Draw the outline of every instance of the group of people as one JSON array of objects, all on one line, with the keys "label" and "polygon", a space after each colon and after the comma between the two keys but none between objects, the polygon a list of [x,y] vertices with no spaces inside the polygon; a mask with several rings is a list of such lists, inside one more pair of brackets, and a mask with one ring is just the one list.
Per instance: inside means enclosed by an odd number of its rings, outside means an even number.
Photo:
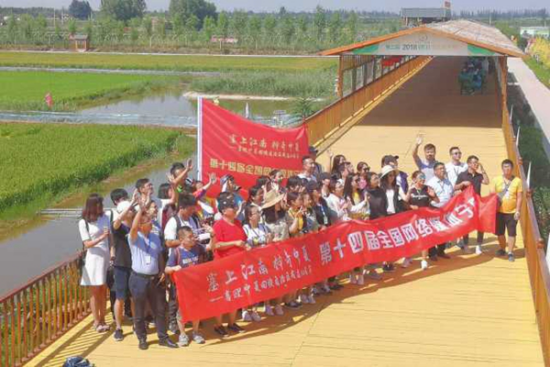
[{"label": "group of people", "polygon": [[[170,275],[185,268],[209,261],[215,261],[262,246],[320,231],[342,221],[377,219],[424,207],[442,208],[457,193],[471,186],[480,195],[482,185],[488,185],[499,198],[496,233],[500,244],[496,256],[507,256],[513,262],[517,222],[521,213],[522,181],[513,175],[513,163],[509,159],[502,162],[502,173],[491,182],[477,156],[471,155],[463,162],[460,147],[449,148],[450,161],[445,164],[436,159],[436,147],[432,144],[423,145],[423,158],[418,154],[424,140],[418,136],[413,154],[417,169],[409,175],[398,168],[399,156],[384,155],[379,169],[374,169],[366,162],[351,163],[344,155],[330,155],[330,166],[326,170],[317,161],[317,151],[313,146],[302,160],[303,170],[299,175],[288,178],[285,183],[282,171],[274,170],[267,176],[259,176],[254,186],[242,190],[232,175],[220,177],[220,192],[214,200],[206,194],[219,179],[211,174],[207,183],[191,179],[192,161],[173,164],[168,175],[168,182],[159,186],[157,196],[152,183],[146,177],[137,181],[132,196],[123,189],[114,189],[110,195],[115,207],[110,211],[104,211],[102,197],[94,193],[88,198],[79,223],[80,234],[86,251],[81,284],[90,287],[94,328],[99,332],[107,332],[110,328],[105,322],[108,269],[112,269],[114,280],[110,286],[114,295],[115,341],[124,340],[122,328],[126,310],[131,309],[133,328],[140,349],[147,349],[147,327],[149,322],[154,322],[161,346],[176,348],[194,342],[200,344],[206,342],[200,330],[201,320],[195,320],[188,325],[181,322],[174,283],[170,279]],[[309,286],[243,309],[240,317],[247,322],[256,322],[265,317],[284,315],[285,310],[316,303],[315,298],[342,289],[342,274]],[[385,272],[394,272],[394,264],[389,262],[350,269],[345,276],[353,284],[363,285],[366,279],[380,280]],[[214,331],[222,338],[245,331],[237,322],[238,311],[214,318]],[[432,262],[450,258],[446,251],[449,244],[440,244],[421,253],[420,268],[426,271]],[[467,235],[455,241],[464,253],[471,252]],[[482,254],[484,233],[477,233],[475,253]],[[401,261],[401,267],[411,266],[412,258]],[[178,335],[177,344],[169,338],[168,331]],[[186,326],[192,327],[187,335]]]},{"label": "group of people", "polygon": [[488,57],[483,58],[471,57],[464,64],[458,78],[461,88],[461,94],[467,93],[469,95],[482,90],[486,77],[490,71],[490,65]]}]

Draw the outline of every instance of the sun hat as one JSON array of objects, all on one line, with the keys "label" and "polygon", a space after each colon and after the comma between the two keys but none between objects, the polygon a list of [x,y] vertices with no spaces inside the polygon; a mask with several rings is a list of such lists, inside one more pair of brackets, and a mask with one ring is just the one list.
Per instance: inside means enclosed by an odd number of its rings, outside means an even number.
[{"label": "sun hat", "polygon": [[385,165],[382,169],[380,174],[380,178],[382,178],[388,174],[395,171],[395,170],[396,169],[389,165]]},{"label": "sun hat", "polygon": [[283,194],[279,194],[276,190],[272,190],[268,192],[267,192],[264,197],[264,202],[261,208],[264,209],[271,207],[275,205],[282,200],[284,196]]}]

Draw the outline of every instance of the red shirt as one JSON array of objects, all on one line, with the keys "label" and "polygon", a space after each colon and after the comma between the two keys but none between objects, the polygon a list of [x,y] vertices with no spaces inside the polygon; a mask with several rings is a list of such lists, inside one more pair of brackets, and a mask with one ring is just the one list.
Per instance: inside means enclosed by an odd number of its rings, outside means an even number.
[{"label": "red shirt", "polygon": [[[234,224],[231,224],[222,219],[215,222],[213,226],[217,242],[228,242],[241,240],[246,242],[247,236],[243,229],[242,225],[239,220],[235,220]],[[223,258],[246,250],[242,247],[236,246],[231,246],[229,247],[224,247],[220,249],[216,249],[214,253],[216,259]]]}]

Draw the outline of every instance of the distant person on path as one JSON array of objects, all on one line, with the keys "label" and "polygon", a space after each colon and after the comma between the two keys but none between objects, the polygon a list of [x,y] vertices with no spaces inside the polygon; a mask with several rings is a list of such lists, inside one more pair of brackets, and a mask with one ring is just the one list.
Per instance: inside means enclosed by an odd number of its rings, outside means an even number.
[{"label": "distant person on path", "polygon": [[[508,260],[511,262],[516,261],[513,252],[516,240],[516,230],[519,219],[522,202],[522,195],[523,189],[521,180],[513,175],[514,164],[511,160],[507,159],[501,163],[502,171],[502,176],[495,177],[491,184],[491,192],[496,193],[498,196],[500,205],[497,214],[496,232],[500,248],[495,255],[500,256],[505,256],[507,247]],[[506,240],[505,234],[506,230],[508,235],[508,240]]]},{"label": "distant person on path", "polygon": [[110,257],[109,243],[110,229],[110,222],[108,217],[104,214],[103,203],[103,198],[97,194],[93,194],[88,197],[82,213],[82,218],[79,222],[79,228],[80,234],[85,251],[85,263],[82,270],[81,286],[89,286],[91,291],[90,306],[94,320],[93,326],[95,330],[101,333],[110,330],[105,321],[107,289],[106,286]]},{"label": "distant person on path", "polygon": [[[478,158],[474,155],[470,155],[467,160],[467,165],[468,167],[466,171],[459,174],[455,186],[455,190],[465,190],[468,186],[473,186],[475,193],[481,196],[481,185],[487,185],[490,183],[489,178]],[[477,231],[477,243],[475,251],[478,255],[482,253],[482,246],[485,233]],[[463,237],[462,242],[465,251],[467,251],[469,243],[469,236],[468,234]]]},{"label": "distant person on path", "polygon": [[417,138],[415,147],[412,153],[413,158],[419,170],[423,172],[428,182],[434,177],[434,166],[436,163],[436,147],[432,144],[425,144],[424,149],[425,159],[421,159],[418,154],[419,147],[423,144],[423,140],[422,136],[418,136]]}]

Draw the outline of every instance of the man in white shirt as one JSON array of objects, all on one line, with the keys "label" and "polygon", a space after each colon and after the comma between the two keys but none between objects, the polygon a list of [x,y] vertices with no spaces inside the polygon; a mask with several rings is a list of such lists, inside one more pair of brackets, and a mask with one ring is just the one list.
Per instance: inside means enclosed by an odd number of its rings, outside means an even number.
[{"label": "man in white shirt", "polygon": [[317,182],[317,178],[314,174],[315,172],[315,168],[316,168],[314,159],[311,156],[307,155],[302,158],[303,170],[298,176],[302,179],[308,180],[306,181],[309,182]]},{"label": "man in white shirt", "polygon": [[446,171],[448,180],[450,181],[453,186],[455,185],[459,174],[466,171],[468,167],[466,163],[460,161],[462,154],[459,147],[454,146],[450,148],[449,153],[452,161],[448,163],[444,166]]},{"label": "man in white shirt", "polygon": [[[427,186],[432,188],[439,199],[439,202],[432,201],[431,205],[437,208],[443,207],[446,203],[450,201],[454,194],[454,187],[451,183],[445,176],[446,172],[444,163],[438,162],[434,166],[434,177],[427,182]],[[432,247],[430,250],[430,257],[433,261],[438,257],[449,259],[450,257],[445,253],[446,243],[437,245],[437,251],[435,254]]]}]

